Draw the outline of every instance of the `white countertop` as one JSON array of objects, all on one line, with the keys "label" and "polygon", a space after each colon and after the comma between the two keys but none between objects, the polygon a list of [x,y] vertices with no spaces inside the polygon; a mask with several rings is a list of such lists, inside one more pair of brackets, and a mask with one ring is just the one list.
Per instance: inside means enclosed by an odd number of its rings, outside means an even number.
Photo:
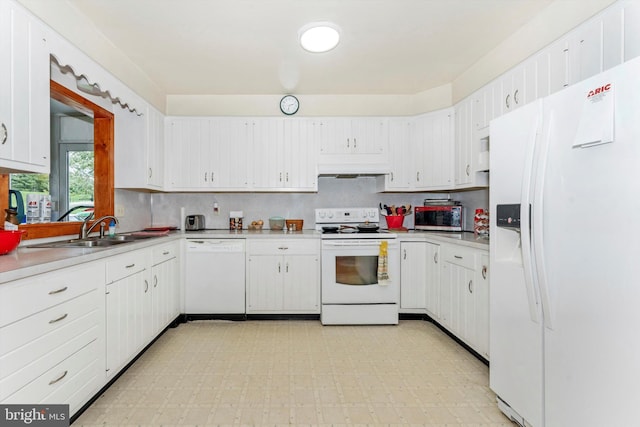
[{"label": "white countertop", "polygon": [[[185,238],[254,239],[266,238],[271,239],[279,238],[286,239],[319,239],[322,233],[315,230],[304,230],[292,232],[266,230],[256,231],[244,230],[240,231],[220,230],[209,230],[181,232],[175,232],[166,236],[144,239],[134,242],[103,248],[28,248],[29,242],[26,242],[16,250],[6,255],[0,256],[0,284],[51,271],[101,259],[169,241]],[[398,239],[402,241],[423,241],[427,240],[458,244],[475,248],[488,250],[489,240],[485,238],[479,238],[470,232],[458,233],[434,232],[415,231],[411,230],[405,233],[397,233]]]}]

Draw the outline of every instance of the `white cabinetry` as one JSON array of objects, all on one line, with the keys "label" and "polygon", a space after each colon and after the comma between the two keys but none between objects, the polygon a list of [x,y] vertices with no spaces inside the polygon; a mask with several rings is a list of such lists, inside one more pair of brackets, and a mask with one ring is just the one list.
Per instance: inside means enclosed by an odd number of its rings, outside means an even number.
[{"label": "white cabinetry", "polygon": [[106,358],[106,376],[111,377],[116,374],[176,318],[180,311],[179,306],[180,297],[178,261],[178,243],[171,242],[118,255],[108,259],[106,263],[106,343],[107,347]]},{"label": "white cabinetry", "polygon": [[425,261],[426,274],[425,281],[425,308],[428,315],[436,319],[440,317],[440,282],[441,278],[440,257],[440,244],[433,242],[426,242],[425,253],[426,258]]},{"label": "white cabinetry", "polygon": [[177,241],[157,246],[152,249],[151,283],[152,295],[152,336],[157,335],[179,315],[180,309],[179,303],[180,299],[179,267],[178,258],[179,247]]},{"label": "white cabinetry", "polygon": [[4,58],[0,71],[0,136],[0,173],[22,172],[49,173],[50,167],[49,99],[50,95],[49,80],[50,61],[45,28],[40,22],[14,3],[2,0],[0,4],[0,57]]},{"label": "white cabinetry", "polygon": [[293,239],[275,240],[247,239],[247,303],[246,310],[247,314],[256,313],[320,313],[320,248],[318,239]]},{"label": "white cabinetry", "polygon": [[488,358],[488,303],[488,270],[481,268],[489,266],[484,262],[486,255],[480,251],[458,245],[451,245],[447,244],[442,246],[442,275],[440,285],[440,323],[484,357]]},{"label": "white cabinetry", "polygon": [[166,136],[168,157],[167,166],[169,173],[168,186],[173,190],[198,190],[209,189],[233,191],[247,189],[249,181],[250,147],[253,136],[253,127],[249,120],[233,118],[169,118],[166,122]]},{"label": "white cabinetry", "polygon": [[384,182],[378,181],[379,191],[410,191],[411,187],[411,181],[410,177],[413,171],[408,166],[412,164],[415,153],[412,152],[413,144],[411,137],[414,124],[414,119],[408,118],[395,118],[389,120],[389,150],[388,159],[390,167],[390,173],[378,179]]},{"label": "white cabinetry", "polygon": [[103,297],[105,278],[104,262],[92,262],[79,267],[73,267],[4,284],[0,288],[0,403],[46,403],[69,404],[72,415],[104,384],[104,301]]},{"label": "white cabinetry", "polygon": [[[486,135],[481,137],[475,130],[473,114],[474,110],[479,111],[475,101],[473,97],[469,97],[454,106],[455,124],[455,153],[454,176],[455,188],[463,188],[484,187],[488,186],[488,174],[486,171],[488,167],[488,142],[484,139]],[[498,86],[493,86],[493,94],[497,93]],[[494,107],[497,102],[493,102]]]},{"label": "white cabinetry", "polygon": [[320,136],[319,173],[336,173],[356,171],[366,172],[368,167],[378,167],[383,166],[388,168],[387,154],[388,150],[388,118],[367,117],[365,118],[328,118],[316,120]]},{"label": "white cabinetry", "polygon": [[252,146],[250,158],[253,165],[253,189],[260,191],[317,191],[317,170],[318,136],[312,120],[288,118],[290,119],[266,119],[254,120],[254,140]]},{"label": "white cabinetry", "polygon": [[427,266],[426,262],[427,256],[427,242],[401,242],[400,249],[401,253],[400,266],[401,281],[400,300],[400,312],[413,312],[417,309],[425,310],[426,296]]},{"label": "white cabinetry", "polygon": [[153,332],[152,309],[152,299],[148,267],[148,251],[140,250],[113,257],[107,261],[106,310],[106,371],[108,379],[116,374],[142,349]]},{"label": "white cabinetry", "polygon": [[453,108],[442,110],[408,119],[390,119],[389,124],[389,151],[388,158],[391,170],[389,174],[384,175],[382,185],[378,184],[379,190],[388,191],[427,191],[453,188],[454,160],[454,152],[453,139],[454,129]]},{"label": "white cabinetry", "polygon": [[160,190],[164,187],[164,117],[160,112],[145,104],[141,114],[119,107],[115,108],[115,188],[130,188]]}]

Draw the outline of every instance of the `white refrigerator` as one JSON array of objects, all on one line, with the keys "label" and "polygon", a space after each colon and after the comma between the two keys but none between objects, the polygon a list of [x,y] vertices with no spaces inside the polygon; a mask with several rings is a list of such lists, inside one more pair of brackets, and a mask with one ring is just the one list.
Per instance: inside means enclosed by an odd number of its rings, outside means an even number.
[{"label": "white refrigerator", "polygon": [[639,426],[640,381],[640,59],[635,59],[496,119],[490,123],[490,217],[492,234],[490,244],[491,291],[490,296],[490,385],[503,412],[522,425],[537,427]]}]

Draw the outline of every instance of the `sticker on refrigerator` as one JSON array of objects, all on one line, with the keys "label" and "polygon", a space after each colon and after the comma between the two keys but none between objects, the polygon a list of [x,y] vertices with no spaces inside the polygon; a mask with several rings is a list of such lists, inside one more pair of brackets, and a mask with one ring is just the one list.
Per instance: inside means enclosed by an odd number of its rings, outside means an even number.
[{"label": "sticker on refrigerator", "polygon": [[573,143],[573,148],[586,148],[603,144],[614,142],[614,125],[615,121],[614,100],[614,88],[612,83],[606,83],[606,84],[590,89],[585,98],[576,137]]}]

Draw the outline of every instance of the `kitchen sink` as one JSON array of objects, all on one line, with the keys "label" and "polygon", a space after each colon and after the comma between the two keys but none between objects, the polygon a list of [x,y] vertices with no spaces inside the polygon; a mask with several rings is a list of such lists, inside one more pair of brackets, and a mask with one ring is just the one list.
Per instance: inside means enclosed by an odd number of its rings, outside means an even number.
[{"label": "kitchen sink", "polygon": [[140,240],[142,238],[129,235],[118,235],[114,236],[110,236],[101,238],[97,237],[93,237],[84,239],[74,239],[37,244],[26,246],[28,248],[104,248]]}]

